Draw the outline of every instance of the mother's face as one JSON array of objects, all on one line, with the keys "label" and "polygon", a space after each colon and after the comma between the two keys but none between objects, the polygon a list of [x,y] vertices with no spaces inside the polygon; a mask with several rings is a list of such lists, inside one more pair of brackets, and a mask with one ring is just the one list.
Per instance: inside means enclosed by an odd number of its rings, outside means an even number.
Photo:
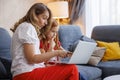
[{"label": "mother's face", "polygon": [[38,23],[40,28],[42,28],[46,25],[48,24],[49,12],[48,11],[44,11],[44,13],[40,14],[37,16],[39,21],[39,23]]}]

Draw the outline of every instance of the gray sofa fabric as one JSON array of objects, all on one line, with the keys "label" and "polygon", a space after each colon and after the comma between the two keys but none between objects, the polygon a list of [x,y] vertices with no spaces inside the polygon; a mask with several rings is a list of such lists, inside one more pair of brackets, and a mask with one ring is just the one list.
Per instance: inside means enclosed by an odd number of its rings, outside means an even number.
[{"label": "gray sofa fabric", "polygon": [[[75,46],[76,45],[78,40],[89,40],[87,37],[82,37],[84,36],[81,31],[79,26],[73,25],[61,25],[59,29],[59,37],[61,44],[63,48],[69,51],[71,50],[71,46]],[[101,76],[102,72],[100,68],[99,70],[99,68],[87,65],[77,65],[78,67],[78,69],[80,73],[81,79],[79,80],[101,80]],[[94,40],[90,40],[92,41],[94,42]]]},{"label": "gray sofa fabric", "polygon": [[[91,38],[95,39],[96,40],[104,41],[109,42],[116,42],[114,41],[120,42],[120,25],[103,25],[99,26],[94,27],[94,29],[93,29]],[[115,60],[117,61],[111,61],[101,62],[96,66],[102,69],[102,78],[104,78],[108,76],[119,74],[120,74],[120,60]]]}]

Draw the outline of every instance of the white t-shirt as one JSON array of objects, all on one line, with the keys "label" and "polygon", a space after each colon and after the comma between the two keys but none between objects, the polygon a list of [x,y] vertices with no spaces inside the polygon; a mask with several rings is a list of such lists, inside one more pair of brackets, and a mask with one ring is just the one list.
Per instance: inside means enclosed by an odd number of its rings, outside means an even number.
[{"label": "white t-shirt", "polygon": [[41,54],[39,47],[39,41],[36,31],[34,27],[31,23],[23,22],[25,23],[20,24],[17,28],[14,34],[13,33],[12,42],[11,48],[12,62],[11,71],[13,75],[14,76],[15,76],[22,73],[29,72],[36,68],[45,67],[44,62],[37,64],[28,64],[26,59],[24,55],[23,49],[23,45],[24,43],[28,43],[31,44],[31,43],[35,45],[35,52],[33,53],[37,54]]}]

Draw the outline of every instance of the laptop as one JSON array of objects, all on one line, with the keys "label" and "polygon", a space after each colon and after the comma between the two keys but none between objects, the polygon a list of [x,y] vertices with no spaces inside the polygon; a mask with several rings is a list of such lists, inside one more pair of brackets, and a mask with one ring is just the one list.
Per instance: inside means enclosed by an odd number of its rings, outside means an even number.
[{"label": "laptop", "polygon": [[71,57],[64,58],[60,58],[60,63],[73,64],[87,64],[95,48],[97,44],[96,43],[83,41],[80,40],[78,44],[77,45],[77,46],[74,51]]}]

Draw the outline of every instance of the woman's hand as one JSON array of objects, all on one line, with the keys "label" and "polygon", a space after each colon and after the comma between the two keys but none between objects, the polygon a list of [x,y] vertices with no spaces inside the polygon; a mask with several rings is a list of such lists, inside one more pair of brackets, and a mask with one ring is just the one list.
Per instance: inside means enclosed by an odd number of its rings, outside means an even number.
[{"label": "woman's hand", "polygon": [[67,53],[67,57],[71,57],[73,53],[69,51]]},{"label": "woman's hand", "polygon": [[63,58],[68,57],[67,55],[67,51],[59,50],[54,50],[57,52],[58,56]]}]

